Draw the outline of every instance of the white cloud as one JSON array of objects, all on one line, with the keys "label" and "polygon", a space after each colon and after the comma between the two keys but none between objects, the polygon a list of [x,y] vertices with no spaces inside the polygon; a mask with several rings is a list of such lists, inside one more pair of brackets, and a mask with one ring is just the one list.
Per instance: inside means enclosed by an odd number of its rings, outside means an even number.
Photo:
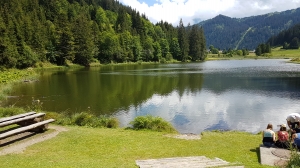
[{"label": "white cloud", "polygon": [[171,23],[175,26],[177,26],[181,17],[185,25],[189,23],[193,25],[195,20],[206,20],[214,17],[219,14],[222,14],[230,17],[234,17],[238,18],[269,13],[274,12],[278,12],[286,10],[293,9],[300,7],[300,0],[285,0],[287,1],[279,0],[158,0],[150,5],[143,2],[142,3],[137,0],[119,0],[122,4],[130,6],[134,9],[138,10],[141,13],[145,13],[151,22],[156,23],[162,20]]}]

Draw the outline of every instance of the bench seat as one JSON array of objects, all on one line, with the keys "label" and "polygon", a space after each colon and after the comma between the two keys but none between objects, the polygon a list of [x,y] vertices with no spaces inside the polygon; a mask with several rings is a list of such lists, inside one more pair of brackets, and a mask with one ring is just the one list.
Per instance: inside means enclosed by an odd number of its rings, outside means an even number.
[{"label": "bench seat", "polygon": [[[36,118],[40,118],[44,116],[46,114],[44,113],[38,113],[36,114],[32,114],[28,116],[26,116],[19,118],[9,120],[3,121],[5,122],[0,122],[0,127],[2,127],[14,124],[27,125],[34,123],[33,119],[34,120]],[[28,121],[31,120],[31,122],[27,123],[25,122]]]},{"label": "bench seat", "polygon": [[0,123],[12,120],[20,118],[31,115],[36,114],[36,112],[32,112],[34,111],[22,114],[16,115],[9,117],[0,118]]},{"label": "bench seat", "polygon": [[34,124],[33,124],[26,126],[15,129],[4,133],[0,134],[0,139],[3,139],[10,136],[20,133],[32,130],[38,128],[40,128],[37,130],[42,131],[44,131],[48,124],[55,121],[54,119],[49,119],[47,120],[41,121]]}]

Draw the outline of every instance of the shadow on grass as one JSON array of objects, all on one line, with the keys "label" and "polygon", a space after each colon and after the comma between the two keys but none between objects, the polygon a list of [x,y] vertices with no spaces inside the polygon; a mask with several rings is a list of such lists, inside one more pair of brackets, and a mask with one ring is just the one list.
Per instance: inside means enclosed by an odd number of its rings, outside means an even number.
[{"label": "shadow on grass", "polygon": [[261,163],[260,156],[260,148],[258,147],[254,149],[250,149],[251,152],[256,152],[258,162]]},{"label": "shadow on grass", "polygon": [[[2,147],[13,144],[14,143],[18,142],[33,136],[39,133],[28,131],[26,132],[21,133],[14,135],[10,136],[6,138],[0,139],[0,147]],[[16,127],[3,131],[1,131],[0,134],[15,129]],[[18,126],[17,128],[19,128]]]}]

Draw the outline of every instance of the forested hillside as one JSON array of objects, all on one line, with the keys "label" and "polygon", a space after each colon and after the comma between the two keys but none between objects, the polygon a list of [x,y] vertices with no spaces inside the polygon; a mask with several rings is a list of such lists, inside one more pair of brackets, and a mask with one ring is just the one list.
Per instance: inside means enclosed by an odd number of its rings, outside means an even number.
[{"label": "forested hillside", "polygon": [[265,43],[270,37],[276,35],[282,31],[285,30],[298,23],[300,23],[300,8],[296,9],[282,12],[278,12],[262,15],[243,18],[231,18],[223,15],[219,15],[214,18],[201,22],[198,25],[202,26],[204,30],[206,37],[206,41],[207,47],[211,45],[217,48],[222,49],[241,49],[245,48],[251,50],[255,49],[257,45],[261,43]]},{"label": "forested hillside", "polygon": [[24,68],[36,66],[40,62],[49,62],[59,65],[65,65],[69,62],[86,66],[90,66],[91,62],[110,63],[133,62],[144,61],[163,62],[175,59],[181,61],[192,61],[203,60],[205,57],[205,38],[202,28],[195,25],[190,28],[186,28],[181,21],[177,28],[166,22],[160,22],[155,25],[150,22],[146,16],[127,6],[124,6],[117,1],[113,0],[0,0],[0,68]]},{"label": "forested hillside", "polygon": [[299,23],[288,29],[281,32],[276,36],[272,36],[267,42],[269,44],[274,47],[277,46],[281,46],[285,49],[297,49],[299,48],[300,32],[300,23]]}]

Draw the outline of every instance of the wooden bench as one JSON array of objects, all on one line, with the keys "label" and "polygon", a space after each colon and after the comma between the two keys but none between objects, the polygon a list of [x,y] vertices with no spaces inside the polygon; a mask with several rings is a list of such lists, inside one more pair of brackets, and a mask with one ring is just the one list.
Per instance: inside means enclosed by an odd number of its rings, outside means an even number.
[{"label": "wooden bench", "polygon": [[30,125],[30,124],[38,122],[42,120],[45,114],[46,113],[39,113],[37,114],[33,114],[28,116],[20,117],[22,118],[17,118],[1,122],[0,123],[0,127],[9,126],[7,125],[17,124],[23,126]]},{"label": "wooden bench", "polygon": [[36,114],[36,112],[29,112],[27,113],[21,114],[12,116],[10,117],[0,118],[0,124],[2,122],[9,121],[15,119],[20,118],[31,115]]},{"label": "wooden bench", "polygon": [[49,119],[44,121],[38,122],[37,123],[22,127],[15,129],[12,130],[4,133],[0,134],[0,139],[3,139],[16,134],[24,132],[38,128],[40,129],[38,130],[42,130],[44,131],[47,126],[46,125],[50,123],[56,121],[53,119]]},{"label": "wooden bench", "polygon": [[8,130],[2,132],[2,134],[0,131],[0,140],[14,135],[28,131],[35,132],[44,132],[47,128],[49,123],[56,121],[53,119],[44,120],[45,113],[28,112],[28,113],[21,114],[12,116],[10,117],[0,118],[0,127],[3,127],[15,124],[19,125],[21,127],[16,128],[12,128]]}]

